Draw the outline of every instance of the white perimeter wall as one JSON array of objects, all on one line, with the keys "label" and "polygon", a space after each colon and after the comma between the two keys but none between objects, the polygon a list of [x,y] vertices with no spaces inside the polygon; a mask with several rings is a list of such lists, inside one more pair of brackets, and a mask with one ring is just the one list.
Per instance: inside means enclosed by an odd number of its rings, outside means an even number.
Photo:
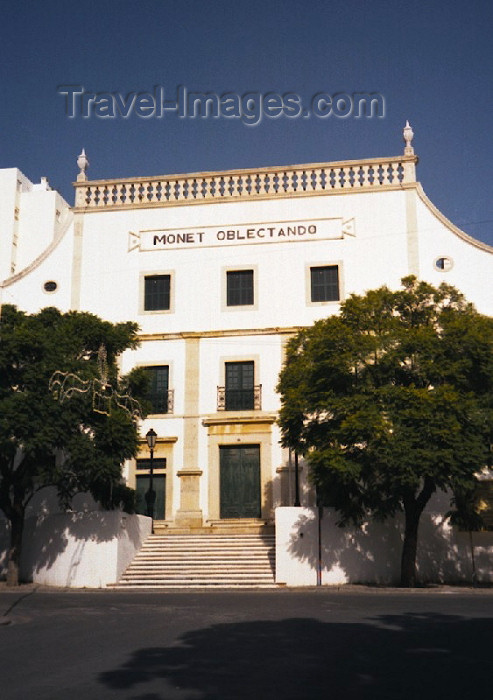
[{"label": "white perimeter wall", "polygon": [[[400,578],[400,560],[402,549],[402,519],[389,520],[385,523],[367,523],[361,528],[340,528],[336,525],[337,517],[333,509],[324,509],[321,524],[321,584],[328,585],[365,583],[387,585],[396,585]],[[316,586],[319,555],[318,536],[318,508],[281,507],[276,509],[276,582],[290,586]],[[423,514],[420,527],[418,549],[418,580],[423,583],[472,583],[471,534],[464,532],[459,532],[431,510]],[[493,532],[472,533],[477,583],[493,583]]]},{"label": "white perimeter wall", "polygon": [[[119,511],[84,512],[60,513],[27,518],[25,524],[20,574],[22,579],[45,585],[80,588],[99,588],[117,582],[121,575],[151,532],[151,519],[144,516],[126,514]],[[0,520],[0,575],[6,573],[6,557],[9,539],[8,521]]]}]

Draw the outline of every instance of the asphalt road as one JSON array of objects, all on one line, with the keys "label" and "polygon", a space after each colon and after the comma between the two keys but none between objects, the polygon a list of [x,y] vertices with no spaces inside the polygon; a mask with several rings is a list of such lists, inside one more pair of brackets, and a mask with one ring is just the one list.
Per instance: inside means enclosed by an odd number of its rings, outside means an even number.
[{"label": "asphalt road", "polygon": [[29,588],[16,591],[0,590],[0,700],[93,700],[119,698],[123,700],[227,700],[354,699],[445,700],[491,697],[493,690],[493,591],[457,591],[443,588],[434,592],[355,589],[187,592],[65,591]]}]

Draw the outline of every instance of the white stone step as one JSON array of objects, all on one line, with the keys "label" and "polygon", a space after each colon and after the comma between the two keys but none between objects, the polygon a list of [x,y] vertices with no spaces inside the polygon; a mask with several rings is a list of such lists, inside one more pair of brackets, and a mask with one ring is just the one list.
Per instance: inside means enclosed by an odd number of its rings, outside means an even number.
[{"label": "white stone step", "polygon": [[146,581],[137,583],[128,583],[123,581],[111,587],[122,589],[213,589],[230,589],[234,588],[241,589],[272,588],[277,588],[276,583],[255,583],[251,582],[247,584],[221,581],[216,583],[208,581],[204,581],[200,582],[187,580],[182,582],[150,582]]},{"label": "white stone step", "polygon": [[252,534],[244,535],[218,534],[180,535],[157,534],[151,535],[114,588],[241,588],[275,587],[274,565],[275,536]]}]

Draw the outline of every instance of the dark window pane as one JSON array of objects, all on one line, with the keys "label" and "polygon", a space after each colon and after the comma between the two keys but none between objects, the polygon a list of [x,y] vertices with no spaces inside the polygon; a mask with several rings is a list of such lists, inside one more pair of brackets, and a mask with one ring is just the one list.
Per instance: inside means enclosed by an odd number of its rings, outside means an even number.
[{"label": "dark window pane", "polygon": [[253,305],[254,301],[253,276],[253,270],[240,270],[236,271],[227,271],[227,306],[248,305]]},{"label": "dark window pane", "polygon": [[146,398],[150,402],[152,407],[151,410],[152,413],[168,413],[168,396],[169,366],[156,366],[154,367],[147,367],[145,369],[149,376],[149,389]]},{"label": "dark window pane", "polygon": [[[165,509],[166,475],[153,475],[153,489],[156,494],[156,498],[154,506],[154,518],[159,520],[165,518]],[[136,512],[147,516],[147,509],[146,494],[150,486],[150,477],[147,475],[137,475],[136,480]]]},{"label": "dark window pane", "polygon": [[253,410],[254,406],[254,362],[238,362],[226,363],[225,392],[225,406],[226,410]]},{"label": "dark window pane", "polygon": [[145,289],[144,310],[170,310],[170,275],[154,275],[145,277]]},{"label": "dark window pane", "polygon": [[442,272],[448,271],[452,268],[453,264],[453,262],[451,258],[447,257],[441,257],[435,260],[435,266],[437,270],[444,271]]},{"label": "dark window pane", "polygon": [[[136,459],[136,469],[140,471],[145,469],[146,471],[150,470],[150,466],[151,462],[150,458],[143,459]],[[166,468],[166,458],[153,458],[153,470],[164,469]]]},{"label": "dark window pane", "polygon": [[338,265],[333,266],[315,267],[311,268],[311,302],[330,301],[339,301],[339,288]]}]

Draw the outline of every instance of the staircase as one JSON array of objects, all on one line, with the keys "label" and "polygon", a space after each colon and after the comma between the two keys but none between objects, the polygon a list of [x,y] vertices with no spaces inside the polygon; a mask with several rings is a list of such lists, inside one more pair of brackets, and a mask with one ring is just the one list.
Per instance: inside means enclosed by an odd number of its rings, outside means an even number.
[{"label": "staircase", "polygon": [[150,536],[114,588],[275,588],[275,536],[263,534],[170,534],[155,534]]}]

